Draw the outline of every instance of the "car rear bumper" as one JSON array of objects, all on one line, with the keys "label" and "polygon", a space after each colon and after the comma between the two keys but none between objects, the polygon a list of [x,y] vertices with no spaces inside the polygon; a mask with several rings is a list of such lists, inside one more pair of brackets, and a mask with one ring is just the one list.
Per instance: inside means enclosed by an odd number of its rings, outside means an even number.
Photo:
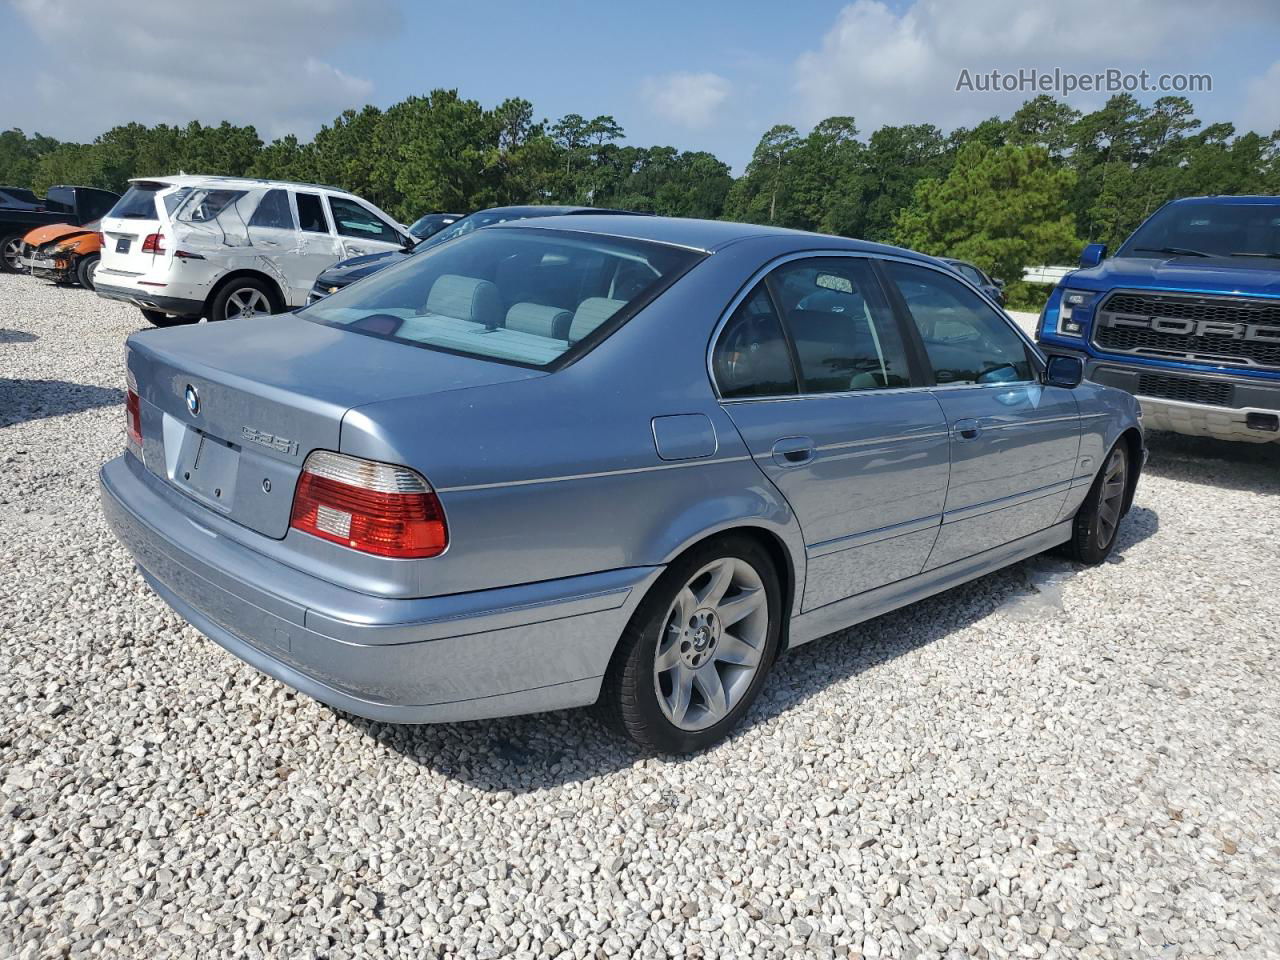
[{"label": "car rear bumper", "polygon": [[157,292],[151,288],[135,286],[123,286],[107,277],[99,270],[95,282],[95,291],[99,296],[132,304],[142,309],[153,310],[180,316],[198,317],[203,311],[205,305],[202,299]]},{"label": "car rear bumper", "polygon": [[333,707],[378,721],[418,723],[451,721],[527,713],[593,703],[618,638],[645,590],[662,571],[654,567],[632,568],[520,586],[426,599],[387,599],[360,594],[285,566],[200,526],[181,505],[184,499],[127,454],[106,464],[100,473],[101,501],[109,525],[134,556],[143,575],[161,597],[205,635],[257,669]]}]

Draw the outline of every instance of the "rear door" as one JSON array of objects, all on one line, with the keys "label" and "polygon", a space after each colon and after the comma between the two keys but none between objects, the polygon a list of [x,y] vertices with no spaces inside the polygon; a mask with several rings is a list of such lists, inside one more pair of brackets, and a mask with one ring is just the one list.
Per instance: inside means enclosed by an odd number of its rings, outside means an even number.
[{"label": "rear door", "polygon": [[281,261],[287,284],[287,296],[291,307],[305,304],[307,294],[320,273],[343,258],[341,242],[333,231],[326,204],[319,192],[299,190],[293,193],[294,211],[298,228],[293,251]]},{"label": "rear door", "polygon": [[294,305],[300,296],[304,297],[308,286],[299,291],[294,284],[305,281],[303,273],[295,264],[299,242],[299,233],[293,205],[290,201],[288,190],[283,188],[272,188],[262,195],[247,224],[247,233],[255,253],[271,263],[282,286],[286,286],[285,296],[290,305]]},{"label": "rear door", "polygon": [[948,434],[941,406],[913,370],[903,333],[867,260],[848,257],[805,257],[781,264],[747,294],[726,322],[713,349],[712,366],[722,403],[743,437],[755,461],[787,499],[796,515],[806,543],[807,567],[802,609],[807,611],[921,572],[940,526],[948,476]]},{"label": "rear door", "polygon": [[932,391],[945,412],[951,447],[951,473],[941,531],[926,568],[932,569],[1045,529],[1057,520],[1075,470],[1080,444],[1079,410],[1072,390],[1042,385],[1035,352],[1007,318],[949,272],[922,264],[886,260],[881,263],[891,290],[911,320],[935,384]]}]

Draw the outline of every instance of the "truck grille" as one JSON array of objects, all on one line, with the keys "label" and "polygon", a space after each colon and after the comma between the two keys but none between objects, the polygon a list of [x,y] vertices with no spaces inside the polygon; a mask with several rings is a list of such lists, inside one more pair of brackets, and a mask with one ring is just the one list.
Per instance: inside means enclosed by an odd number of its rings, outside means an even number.
[{"label": "truck grille", "polygon": [[1280,368],[1280,301],[1238,298],[1185,296],[1116,292],[1107,297],[1100,306],[1093,331],[1093,344],[1104,351],[1249,366]]},{"label": "truck grille", "polygon": [[1198,380],[1180,377],[1174,377],[1152,374],[1140,374],[1138,382],[1137,395],[1142,396],[1191,403],[1224,407],[1231,407],[1233,396],[1233,385],[1227,382]]}]

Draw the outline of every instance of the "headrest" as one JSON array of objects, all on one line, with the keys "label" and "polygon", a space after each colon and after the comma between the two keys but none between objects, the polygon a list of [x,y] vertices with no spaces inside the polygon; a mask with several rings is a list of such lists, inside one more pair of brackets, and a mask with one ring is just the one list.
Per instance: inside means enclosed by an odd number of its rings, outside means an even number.
[{"label": "headrest", "polygon": [[426,312],[482,324],[488,328],[496,328],[502,324],[502,311],[501,298],[496,286],[490,281],[453,274],[443,274],[433,283],[426,304]]},{"label": "headrest", "polygon": [[528,302],[521,302],[513,305],[507,312],[505,326],[509,329],[554,339],[567,340],[573,316],[568,310],[551,306]]},{"label": "headrest", "polygon": [[576,342],[586,337],[619,310],[626,305],[626,301],[601,297],[591,297],[581,302],[575,312],[568,333],[568,341]]}]

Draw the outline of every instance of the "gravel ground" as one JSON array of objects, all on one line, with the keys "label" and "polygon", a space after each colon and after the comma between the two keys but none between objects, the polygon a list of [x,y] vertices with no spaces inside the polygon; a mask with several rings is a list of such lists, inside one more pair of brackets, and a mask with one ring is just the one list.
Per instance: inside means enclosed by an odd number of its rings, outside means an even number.
[{"label": "gravel ground", "polygon": [[420,729],[367,723],[329,710],[244,666],[186,625],[149,591],[99,518],[94,473],[123,446],[121,342],[141,318],[128,308],[22,277],[0,276],[0,938],[0,956],[543,957],[1256,957],[1280,955],[1280,682],[1276,545],[1280,540],[1280,446],[1265,449],[1152,437],[1152,460],[1112,562],[1087,570],[1044,556],[795,652],[780,662],[742,733],[716,749],[683,761],[645,756],[604,732],[585,711]]}]

